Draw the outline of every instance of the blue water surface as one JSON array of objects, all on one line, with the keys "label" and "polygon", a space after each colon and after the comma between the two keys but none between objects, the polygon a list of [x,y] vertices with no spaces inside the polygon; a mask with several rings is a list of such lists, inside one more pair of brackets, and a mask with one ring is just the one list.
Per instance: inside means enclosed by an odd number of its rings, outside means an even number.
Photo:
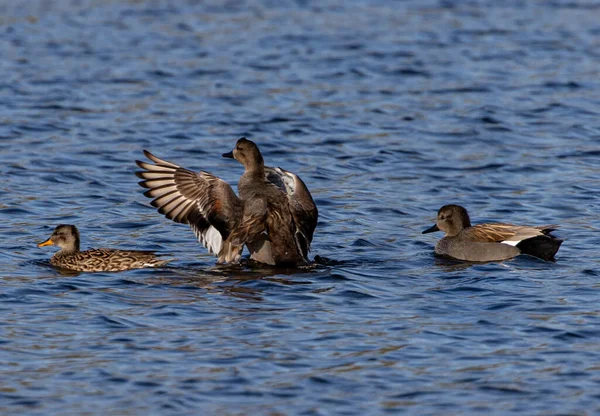
[{"label": "blue water surface", "polygon": [[[0,412],[4,414],[61,414],[376,415],[381,414],[450,415],[588,415],[600,413],[600,236],[600,6],[589,1],[384,1],[203,1],[17,0],[0,4],[0,374]],[[150,206],[134,174],[143,149],[188,168],[209,171],[235,185],[243,170],[239,163],[220,157],[243,135],[258,143],[267,163],[299,173],[311,190],[321,213],[311,252],[322,260],[309,270],[222,269],[196,240],[188,227],[166,220]],[[475,222],[490,221],[561,225],[557,233],[565,241],[554,263],[527,257],[491,264],[460,264],[432,256],[437,234],[421,235],[433,222],[438,208],[449,202],[466,206]],[[48,264],[53,249],[36,247],[60,223],[77,224],[85,247],[148,248],[176,259],[169,268],[109,273],[62,275]]]}]

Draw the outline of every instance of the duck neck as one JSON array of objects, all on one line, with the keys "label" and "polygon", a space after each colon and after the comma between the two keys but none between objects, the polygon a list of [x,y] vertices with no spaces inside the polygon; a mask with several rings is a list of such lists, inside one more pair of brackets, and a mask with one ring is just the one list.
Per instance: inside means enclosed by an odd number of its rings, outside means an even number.
[{"label": "duck neck", "polygon": [[264,163],[263,164],[261,160],[261,163],[254,164],[251,166],[246,166],[245,170],[244,175],[248,177],[253,177],[264,178],[265,174]]},{"label": "duck neck", "polygon": [[446,233],[445,237],[454,237],[458,235],[458,234],[465,228],[457,224],[453,223],[454,224],[448,224],[451,226],[445,228],[443,231]]},{"label": "duck neck", "polygon": [[80,245],[79,238],[77,238],[72,242],[70,242],[61,247],[61,249],[57,254],[67,255],[71,255],[76,254],[80,251]]}]

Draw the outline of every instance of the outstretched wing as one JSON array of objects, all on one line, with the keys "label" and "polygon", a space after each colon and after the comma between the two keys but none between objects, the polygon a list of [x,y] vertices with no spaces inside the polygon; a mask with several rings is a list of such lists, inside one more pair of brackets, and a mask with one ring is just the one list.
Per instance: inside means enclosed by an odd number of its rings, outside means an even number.
[{"label": "outstretched wing", "polygon": [[308,189],[300,177],[293,173],[280,168],[265,167],[265,175],[267,180],[272,183],[287,195],[296,228],[296,233],[295,238],[304,256],[307,256],[311,244],[318,219],[318,210]]},{"label": "outstretched wing", "polygon": [[140,186],[149,189],[143,194],[150,198],[154,198],[150,205],[155,207],[168,218],[178,223],[189,224],[199,241],[208,249],[211,254],[219,254],[223,244],[241,217],[243,203],[235,194],[229,185],[217,177],[207,172],[194,172],[159,158],[144,149],[144,155],[155,164],[140,161],[136,161],[137,165],[144,170],[135,174],[144,181],[139,182]]}]

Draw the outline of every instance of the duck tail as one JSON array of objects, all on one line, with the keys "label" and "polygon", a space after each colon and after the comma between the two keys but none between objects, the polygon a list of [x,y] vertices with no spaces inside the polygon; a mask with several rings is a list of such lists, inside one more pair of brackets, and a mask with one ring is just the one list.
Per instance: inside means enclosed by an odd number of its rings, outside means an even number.
[{"label": "duck tail", "polygon": [[520,249],[522,254],[525,254],[540,258],[547,261],[553,261],[555,260],[554,256],[559,249],[563,241],[563,240],[550,235],[541,235],[543,236],[538,236],[524,240],[518,243],[516,247]]},{"label": "duck tail", "polygon": [[160,259],[162,260],[158,260],[153,263],[153,267],[162,267],[166,265],[172,261],[174,260],[172,259]]}]

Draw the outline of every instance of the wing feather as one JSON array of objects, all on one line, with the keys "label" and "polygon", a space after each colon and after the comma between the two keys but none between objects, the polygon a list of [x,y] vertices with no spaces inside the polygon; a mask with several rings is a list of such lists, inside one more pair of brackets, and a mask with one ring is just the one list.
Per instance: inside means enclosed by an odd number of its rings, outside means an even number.
[{"label": "wing feather", "polygon": [[502,242],[515,243],[531,238],[547,234],[555,226],[524,226],[502,223],[487,223],[475,225],[464,230],[466,234],[472,241],[485,242]]},{"label": "wing feather", "polygon": [[149,179],[151,180],[146,180],[145,183],[149,188],[154,189],[158,189],[169,186],[173,186],[172,182],[170,180],[160,179]]},{"label": "wing feather", "polygon": [[297,244],[305,257],[308,255],[317,223],[318,219],[318,211],[313,199],[306,185],[298,175],[280,168],[275,168],[265,167],[265,176],[267,180],[276,186],[287,195],[296,230],[295,236]]},{"label": "wing feather", "polygon": [[154,198],[150,204],[155,207],[168,218],[179,223],[188,224],[200,242],[208,249],[211,254],[219,254],[223,246],[223,242],[230,234],[241,217],[243,209],[243,204],[227,183],[207,172],[203,171],[197,173],[161,159],[144,149],[144,155],[155,164],[136,160],[137,165],[144,170],[135,173],[139,178],[144,179],[138,184],[148,190],[143,194],[147,197]]},{"label": "wing feather", "polygon": [[155,188],[150,188],[148,191],[144,192],[144,195],[150,198],[155,198],[160,197],[173,191],[176,191],[177,189],[176,185],[172,184],[168,184],[168,185],[159,186]]}]

